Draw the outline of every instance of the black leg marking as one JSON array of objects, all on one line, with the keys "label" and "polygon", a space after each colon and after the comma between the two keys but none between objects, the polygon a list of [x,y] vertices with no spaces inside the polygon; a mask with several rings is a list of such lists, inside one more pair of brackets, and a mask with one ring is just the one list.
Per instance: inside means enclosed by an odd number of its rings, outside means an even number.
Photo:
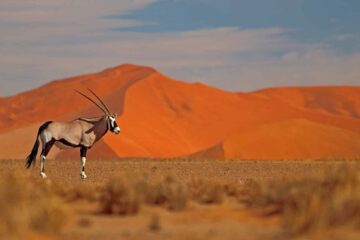
[{"label": "black leg marking", "polygon": [[86,157],[87,151],[88,148],[83,146],[81,146],[80,153],[81,158],[82,157]]},{"label": "black leg marking", "polygon": [[41,167],[41,172],[44,173],[45,171],[45,166],[44,168],[45,163],[45,159],[55,142],[55,140],[53,139],[43,145],[43,149],[41,153],[41,159],[42,157],[41,162],[42,160]]},{"label": "black leg marking", "polygon": [[42,149],[41,155],[45,156],[46,157],[51,149],[55,142],[55,140],[53,139],[51,140],[44,145],[46,146],[43,146],[43,151]]},{"label": "black leg marking", "polygon": [[88,148],[84,146],[81,146],[80,150],[81,166],[80,175],[82,179],[88,178],[87,177],[85,173],[85,168],[86,158],[87,150]]}]

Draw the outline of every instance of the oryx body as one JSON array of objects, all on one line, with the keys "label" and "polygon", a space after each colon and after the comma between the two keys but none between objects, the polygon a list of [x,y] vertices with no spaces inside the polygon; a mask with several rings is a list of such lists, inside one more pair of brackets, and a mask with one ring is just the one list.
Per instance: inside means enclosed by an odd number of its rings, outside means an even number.
[{"label": "oryx body", "polygon": [[87,150],[89,149],[109,131],[119,135],[120,129],[116,122],[116,115],[111,114],[105,104],[90,90],[99,100],[103,104],[103,108],[88,97],[80,93],[82,95],[97,105],[105,114],[104,116],[93,118],[81,118],[68,122],[59,122],[49,121],[40,126],[34,146],[26,161],[26,167],[29,168],[36,159],[37,154],[40,141],[41,139],[42,147],[40,169],[40,173],[41,177],[46,178],[44,166],[46,157],[54,144],[61,149],[66,148],[80,148],[81,167],[80,174],[82,178],[86,178],[85,169],[86,158]]}]

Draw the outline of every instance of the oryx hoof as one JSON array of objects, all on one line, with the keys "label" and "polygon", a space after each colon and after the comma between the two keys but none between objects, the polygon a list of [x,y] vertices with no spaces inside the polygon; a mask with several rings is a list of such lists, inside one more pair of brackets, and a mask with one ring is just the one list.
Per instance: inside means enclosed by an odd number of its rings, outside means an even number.
[{"label": "oryx hoof", "polygon": [[46,179],[47,177],[47,175],[43,172],[41,172],[40,175],[42,179]]},{"label": "oryx hoof", "polygon": [[80,174],[81,178],[82,179],[86,179],[87,177],[87,175],[83,172]]}]

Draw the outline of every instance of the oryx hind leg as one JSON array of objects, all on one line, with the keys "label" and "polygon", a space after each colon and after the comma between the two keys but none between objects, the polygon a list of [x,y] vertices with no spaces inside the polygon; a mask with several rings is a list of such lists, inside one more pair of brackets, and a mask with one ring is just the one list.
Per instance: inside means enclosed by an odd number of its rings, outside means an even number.
[{"label": "oryx hind leg", "polygon": [[46,174],[45,173],[45,161],[48,154],[55,142],[55,141],[46,130],[45,131],[41,133],[42,149],[40,160],[40,175],[43,179],[47,178]]},{"label": "oryx hind leg", "polygon": [[85,169],[86,159],[87,149],[89,148],[82,146],[80,149],[81,166],[80,171],[80,175],[82,179],[86,179],[87,177],[86,173],[85,175]]}]

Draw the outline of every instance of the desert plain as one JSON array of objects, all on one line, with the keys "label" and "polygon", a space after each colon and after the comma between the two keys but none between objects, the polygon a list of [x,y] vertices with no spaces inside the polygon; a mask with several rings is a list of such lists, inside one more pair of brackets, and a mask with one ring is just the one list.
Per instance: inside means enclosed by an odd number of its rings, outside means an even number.
[{"label": "desert plain", "polygon": [[40,179],[37,167],[25,172],[23,162],[16,160],[0,160],[0,202],[4,210],[0,215],[0,234],[7,239],[358,239],[359,235],[360,198],[359,161],[328,160],[306,161],[248,161],[234,160],[230,161],[182,159],[127,159],[105,160],[99,159],[89,160],[87,169],[88,179],[81,180],[79,174],[79,162],[74,160],[56,160],[50,159],[47,163],[48,180]]}]

